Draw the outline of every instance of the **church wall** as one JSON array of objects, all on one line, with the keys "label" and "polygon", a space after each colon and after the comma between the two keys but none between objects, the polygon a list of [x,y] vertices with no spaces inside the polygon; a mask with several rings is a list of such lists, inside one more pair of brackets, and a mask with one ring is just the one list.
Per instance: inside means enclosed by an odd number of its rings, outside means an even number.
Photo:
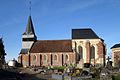
[{"label": "church wall", "polygon": [[87,59],[83,62],[86,63],[90,63],[90,42],[89,41],[87,42],[86,43],[85,47],[82,48],[84,48],[84,52],[82,52],[87,54],[84,54],[84,59]]},{"label": "church wall", "polygon": [[71,64],[75,64],[76,60],[75,62],[75,54],[74,53],[70,53],[69,55],[68,53],[69,57],[68,62],[67,63]]},{"label": "church wall", "polygon": [[[53,57],[53,66],[58,66],[62,65],[61,62],[62,61],[61,58],[61,53],[52,53]],[[55,54],[57,56],[57,60],[55,60]]]},{"label": "church wall", "polygon": [[51,63],[51,53],[47,53],[47,59],[48,57],[47,61],[47,65],[50,65]]},{"label": "church wall", "polygon": [[[64,53],[63,51],[63,53],[59,52],[61,53],[58,52],[56,53],[30,53],[30,66],[46,66],[51,65],[51,54],[52,56],[52,66],[61,66],[65,64],[65,63],[70,64],[75,64],[75,54],[72,52],[68,52]],[[68,55],[68,60],[66,61],[65,59],[65,55]],[[57,56],[57,60],[55,60],[55,54]],[[40,59],[40,54],[41,56],[42,54],[42,59]],[[36,56],[36,59],[34,59],[34,56]],[[40,60],[41,60],[42,64],[40,64]],[[46,59],[43,57],[46,56]],[[62,60],[62,56],[63,54],[63,58]],[[62,62],[63,59],[63,64]]]},{"label": "church wall", "polygon": [[[99,39],[73,39],[72,42],[73,46],[72,44],[73,49],[76,49],[77,54],[78,53],[78,49],[80,45],[83,49],[83,62],[86,63],[90,63],[94,65],[95,64],[100,64],[98,63],[102,64],[106,61],[104,61],[105,50],[104,52],[105,47],[104,43]],[[93,59],[90,60],[90,47],[93,46],[95,47],[95,60]]]},{"label": "church wall", "polygon": [[100,41],[97,45],[97,54],[96,63],[103,64],[105,64],[105,58],[104,60],[106,53],[106,51],[105,44],[104,44],[101,42]]},{"label": "church wall", "polygon": [[35,41],[26,41],[28,42],[24,41],[22,43],[22,48],[25,49],[30,49],[32,45],[34,42]]},{"label": "church wall", "polygon": [[[73,52],[58,52],[54,53],[56,52],[52,53],[30,53],[30,66],[46,66],[50,65],[57,66],[61,66],[67,63],[68,64],[75,64],[76,62],[76,55],[75,51]],[[93,65],[96,64],[103,64],[105,62],[104,59],[105,52],[104,51],[105,47],[103,43],[98,39],[96,40],[74,40],[71,42],[75,42],[76,52],[78,52],[78,47],[81,46],[82,46],[83,50],[83,59],[80,61],[83,61],[83,63],[92,63]],[[29,55],[27,54],[22,54],[22,62],[23,66],[29,66],[29,62],[28,58],[29,60]],[[94,60],[90,60],[90,46],[94,46],[95,48],[95,62]],[[57,55],[57,60],[54,60],[54,56]],[[68,60],[65,59],[65,56],[68,55]],[[52,56],[52,65],[51,62],[51,54]],[[44,56],[46,56],[46,60],[44,60]],[[34,57],[35,55],[36,59],[34,61]],[[40,60],[40,55],[42,56]],[[19,58],[19,62],[21,62],[20,60]],[[63,58],[62,57],[63,54]],[[63,61],[61,60],[63,59]],[[73,44],[74,46],[74,43]]]},{"label": "church wall", "polygon": [[22,64],[21,61],[22,61],[21,56],[20,54],[18,57],[18,63]]},{"label": "church wall", "polygon": [[33,54],[35,53],[30,53],[30,66],[40,66],[40,63],[38,61],[40,60],[39,56],[40,57],[38,53]]},{"label": "church wall", "polygon": [[24,54],[20,55],[22,56],[22,66],[25,67],[29,66],[29,65],[28,61],[29,63],[28,58],[28,54]]},{"label": "church wall", "polygon": [[[49,65],[48,62],[49,58],[49,54],[47,53],[42,53],[42,66],[48,66]],[[46,56],[46,59],[43,57]]]}]

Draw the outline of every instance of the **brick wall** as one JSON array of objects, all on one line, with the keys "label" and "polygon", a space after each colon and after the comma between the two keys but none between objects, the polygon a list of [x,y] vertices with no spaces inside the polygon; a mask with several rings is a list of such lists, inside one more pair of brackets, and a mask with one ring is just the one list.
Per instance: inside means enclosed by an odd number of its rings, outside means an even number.
[{"label": "brick wall", "polygon": [[97,45],[98,49],[98,52],[97,52],[100,57],[101,59],[105,53],[105,47],[103,43],[101,42],[100,41]]},{"label": "brick wall", "polygon": [[[51,65],[51,54],[52,56],[52,65],[55,66],[61,66],[66,63],[68,64],[72,64],[70,63],[75,64],[76,60],[75,62],[75,53],[69,52],[67,53],[37,53],[23,54],[20,56],[18,58],[19,63],[22,63],[23,67],[32,66],[46,66]],[[65,59],[65,55],[68,55],[68,57],[69,58],[66,62]],[[57,55],[57,60],[54,60],[54,56]],[[46,60],[44,60],[44,55],[46,55]],[[62,57],[63,54],[63,59]],[[40,56],[41,54],[41,58]]]},{"label": "brick wall", "polygon": [[104,65],[105,63],[105,53],[106,55],[105,49],[105,45],[101,42],[100,41],[97,45],[98,50],[97,51],[98,57],[95,62],[98,63],[100,63]]},{"label": "brick wall", "polygon": [[22,65],[23,67],[27,67],[29,65],[28,60],[28,54],[23,54],[21,55],[22,59],[21,57],[22,61]]},{"label": "brick wall", "polygon": [[89,63],[90,61],[90,42],[86,42],[86,63]]},{"label": "brick wall", "polygon": [[113,63],[115,67],[120,67],[120,51],[116,51],[115,53],[114,51],[114,61],[113,62],[115,63]]}]

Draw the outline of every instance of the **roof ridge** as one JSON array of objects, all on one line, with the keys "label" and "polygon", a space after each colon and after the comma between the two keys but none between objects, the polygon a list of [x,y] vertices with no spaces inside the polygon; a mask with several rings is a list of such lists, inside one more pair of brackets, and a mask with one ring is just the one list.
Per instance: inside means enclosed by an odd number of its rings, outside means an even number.
[{"label": "roof ridge", "polygon": [[79,29],[77,30],[82,29],[91,29],[92,31],[92,29],[88,27],[89,28],[75,28],[76,30]]}]

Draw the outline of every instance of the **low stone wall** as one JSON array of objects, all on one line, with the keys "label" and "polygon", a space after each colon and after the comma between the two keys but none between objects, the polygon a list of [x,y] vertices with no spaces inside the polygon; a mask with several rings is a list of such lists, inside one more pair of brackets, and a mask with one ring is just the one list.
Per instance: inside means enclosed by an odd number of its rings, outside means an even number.
[{"label": "low stone wall", "polygon": [[74,77],[66,75],[53,74],[52,73],[52,78],[58,80],[92,80],[92,76],[79,77]]},{"label": "low stone wall", "polygon": [[64,79],[63,75],[56,74],[52,74],[52,78],[58,80],[64,80]]}]

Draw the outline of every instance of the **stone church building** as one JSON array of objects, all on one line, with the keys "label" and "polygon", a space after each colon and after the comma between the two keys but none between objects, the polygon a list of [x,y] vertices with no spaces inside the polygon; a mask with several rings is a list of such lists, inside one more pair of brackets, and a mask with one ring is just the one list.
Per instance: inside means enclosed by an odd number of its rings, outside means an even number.
[{"label": "stone church building", "polygon": [[71,33],[72,39],[60,40],[37,40],[37,36],[35,34],[34,27],[32,21],[31,16],[29,16],[28,21],[25,32],[22,35],[22,48],[19,55],[18,60],[18,61],[23,67],[34,66],[49,66],[47,65],[56,66],[62,66],[66,64],[68,65],[70,64],[74,64],[83,65],[85,63],[89,63],[93,65],[98,65],[96,64],[105,65],[105,61],[106,49],[104,42],[104,40],[99,37],[92,29],[88,28],[76,29],[72,29],[72,35]]},{"label": "stone church building", "polygon": [[115,44],[115,45],[111,47],[112,51],[112,66],[116,67],[120,67],[120,42],[119,44]]}]

